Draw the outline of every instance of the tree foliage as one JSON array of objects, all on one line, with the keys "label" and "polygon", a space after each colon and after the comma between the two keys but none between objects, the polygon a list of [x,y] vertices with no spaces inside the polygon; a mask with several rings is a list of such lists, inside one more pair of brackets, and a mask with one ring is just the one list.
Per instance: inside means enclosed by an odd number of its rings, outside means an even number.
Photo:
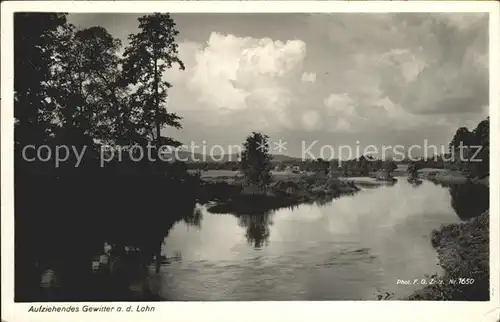
[{"label": "tree foliage", "polygon": [[328,173],[330,169],[330,162],[327,161],[321,158],[319,158],[314,162],[317,164],[317,168],[319,172],[321,172],[325,174],[329,174]]},{"label": "tree foliage", "polygon": [[[50,137],[52,126],[52,113],[54,109],[54,104],[45,98],[50,95],[50,87],[48,83],[51,79],[51,70],[54,64],[53,59],[55,55],[61,30],[66,24],[66,18],[64,14],[18,13],[14,15],[14,96],[14,116],[16,121],[15,132],[15,140],[17,144],[25,145],[30,144],[40,144],[46,142]],[[36,28],[33,27],[33,22],[36,22]]]},{"label": "tree foliage", "polygon": [[268,141],[269,137],[261,133],[253,132],[252,135],[248,136],[243,145],[243,150],[241,156],[241,161],[240,166],[247,184],[257,186],[265,189],[271,182],[272,157],[268,150],[270,150]]},{"label": "tree foliage", "polygon": [[454,150],[460,147],[461,146],[469,146],[471,145],[473,140],[472,133],[465,127],[461,127],[459,128],[458,128],[455,134],[450,143],[450,150]]},{"label": "tree foliage", "polygon": [[459,128],[456,132],[450,144],[450,152],[452,156],[451,164],[458,169],[466,173],[471,177],[483,177],[489,175],[489,158],[490,154],[489,137],[489,116],[486,119],[480,122],[473,131],[470,131],[464,127]]},{"label": "tree foliage", "polygon": [[407,171],[409,179],[413,180],[418,179],[418,171],[417,164],[414,162],[413,162],[409,164],[408,165]]},{"label": "tree foliage", "polygon": [[[105,240],[116,246],[132,245],[140,248],[145,257],[151,259],[153,253],[158,252],[160,243],[174,222],[193,210],[195,200],[191,192],[197,187],[195,179],[191,180],[184,164],[177,163],[172,166],[174,170],[165,177],[149,170],[148,159],[135,163],[125,157],[103,168],[99,165],[98,151],[104,144],[126,145],[176,141],[156,135],[165,126],[180,127],[180,117],[166,111],[168,83],[161,74],[174,63],[184,66],[177,57],[176,34],[175,25],[168,15],[157,14],[141,17],[139,21],[140,33],[131,36],[123,59],[121,42],[102,27],[79,29],[68,23],[65,14],[34,13],[16,13],[14,17],[14,55],[15,183],[16,300],[41,300],[37,291],[39,272],[47,265],[52,265],[60,272],[61,284],[65,286],[65,299],[88,299],[115,288],[90,283],[89,272],[90,262]],[[68,159],[61,168],[54,166],[54,162],[28,161],[23,157],[23,150],[27,145],[56,147],[63,146],[80,151],[85,147],[82,165],[75,167],[75,163]],[[165,215],[166,203],[170,211]]]},{"label": "tree foliage", "polygon": [[[68,23],[64,14],[38,14],[24,13],[15,15],[15,109],[16,129],[15,138],[19,146],[47,143],[52,145],[63,144],[79,147],[86,146],[95,151],[103,144],[123,146],[139,145],[144,146],[149,142],[159,145],[179,146],[181,142],[169,137],[161,137],[160,132],[165,127],[181,128],[181,117],[166,110],[168,99],[168,89],[172,86],[163,76],[163,72],[177,64],[182,71],[185,66],[179,58],[175,38],[178,34],[175,24],[168,14],[152,14],[138,18],[140,32],[129,36],[130,42],[121,57],[122,44],[120,40],[114,37],[103,27],[79,29]],[[39,27],[35,28],[27,27],[34,24]]]},{"label": "tree foliage", "polygon": [[129,45],[125,48],[123,64],[124,80],[135,88],[135,92],[131,95],[129,103],[131,107],[135,129],[138,134],[147,136],[149,140],[153,140],[158,145],[172,145],[177,146],[181,144],[171,138],[161,137],[161,129],[165,126],[181,128],[180,122],[181,118],[174,113],[167,112],[168,90],[172,85],[167,81],[162,79],[163,72],[177,64],[182,71],[185,67],[183,63],[178,57],[178,46],[174,39],[179,33],[174,22],[168,14],[153,13],[139,18],[139,33],[129,35]]}]

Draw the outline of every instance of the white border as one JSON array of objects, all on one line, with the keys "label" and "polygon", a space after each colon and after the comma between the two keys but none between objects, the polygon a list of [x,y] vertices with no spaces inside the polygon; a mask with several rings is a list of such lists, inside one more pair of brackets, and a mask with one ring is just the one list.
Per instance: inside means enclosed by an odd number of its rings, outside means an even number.
[{"label": "white border", "polygon": [[[500,44],[499,3],[495,1],[443,1],[439,2],[401,1],[353,1],[247,1],[74,1],[28,1],[24,2],[8,1],[1,4],[1,148],[2,272],[2,320],[10,322],[19,321],[80,321],[99,320],[123,322],[151,320],[190,321],[281,321],[317,321],[321,320],[374,321],[412,321],[495,322],[499,315],[499,280],[496,272],[500,272],[498,257],[499,251],[499,184],[500,177],[498,169],[500,153],[498,146],[500,142],[499,85],[500,66],[499,62]],[[490,201],[491,206],[490,219],[491,231],[490,258],[491,286],[493,291],[490,302],[425,302],[381,301],[285,302],[178,302],[147,303],[156,308],[156,313],[27,313],[30,304],[13,304],[13,266],[14,261],[13,250],[13,138],[13,11],[62,12],[203,12],[308,12],[312,13],[331,12],[490,12],[490,104],[491,144]],[[133,304],[115,302],[114,304],[125,306]],[[83,305],[97,303],[80,303],[79,308]]]}]

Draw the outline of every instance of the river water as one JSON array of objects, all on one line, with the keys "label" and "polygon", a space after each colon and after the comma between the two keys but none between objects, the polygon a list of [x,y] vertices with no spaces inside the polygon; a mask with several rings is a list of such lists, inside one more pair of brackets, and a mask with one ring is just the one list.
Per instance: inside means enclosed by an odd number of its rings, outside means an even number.
[{"label": "river water", "polygon": [[195,223],[178,222],[170,231],[163,247],[163,252],[167,259],[151,283],[165,300],[202,300],[376,300],[378,292],[393,292],[399,297],[408,295],[422,285],[397,285],[397,280],[422,279],[428,274],[442,273],[437,261],[437,255],[430,242],[431,231],[445,224],[455,223],[481,213],[488,208],[488,189],[481,186],[444,187],[426,181],[417,187],[409,184],[402,177],[396,185],[364,189],[353,196],[345,196],[324,205],[305,205],[273,211],[267,214],[239,216],[228,214],[210,214],[204,206],[199,206],[199,220]]}]

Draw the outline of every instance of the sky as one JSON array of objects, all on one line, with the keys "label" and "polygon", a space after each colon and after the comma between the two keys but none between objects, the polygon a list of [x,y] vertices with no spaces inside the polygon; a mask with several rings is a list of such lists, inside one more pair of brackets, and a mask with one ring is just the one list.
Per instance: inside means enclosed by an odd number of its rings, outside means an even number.
[{"label": "sky", "polygon": [[[355,147],[398,145],[448,145],[458,127],[466,126],[472,129],[488,115],[488,15],[478,13],[404,13],[258,14],[190,14],[171,14],[178,27],[179,56],[186,66],[184,72],[174,68],[165,72],[163,77],[174,85],[169,92],[168,110],[183,117],[181,130],[165,129],[164,135],[172,136],[186,144],[193,142],[210,150],[213,145],[220,145],[226,150],[229,145],[240,145],[253,130],[270,135],[272,143],[281,140],[287,144],[278,152],[293,156],[302,156],[306,147],[317,152],[325,145],[337,148],[343,145]],[[69,14],[69,21],[81,28],[102,26],[126,45],[128,34],[137,32],[139,14],[110,13],[102,14]]]}]

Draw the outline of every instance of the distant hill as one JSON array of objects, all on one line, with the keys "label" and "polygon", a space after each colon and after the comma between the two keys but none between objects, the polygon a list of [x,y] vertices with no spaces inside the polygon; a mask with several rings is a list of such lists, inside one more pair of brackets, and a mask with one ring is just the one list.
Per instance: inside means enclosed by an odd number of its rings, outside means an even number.
[{"label": "distant hill", "polygon": [[[176,151],[171,153],[172,157],[171,158],[175,158],[180,161],[189,162],[220,162],[222,163],[232,161],[230,162],[235,162],[239,161],[238,154],[215,155],[211,156],[200,153],[194,153],[187,151]],[[273,158],[272,162],[282,162],[301,161],[301,158],[293,157],[281,154],[273,154]]]}]

